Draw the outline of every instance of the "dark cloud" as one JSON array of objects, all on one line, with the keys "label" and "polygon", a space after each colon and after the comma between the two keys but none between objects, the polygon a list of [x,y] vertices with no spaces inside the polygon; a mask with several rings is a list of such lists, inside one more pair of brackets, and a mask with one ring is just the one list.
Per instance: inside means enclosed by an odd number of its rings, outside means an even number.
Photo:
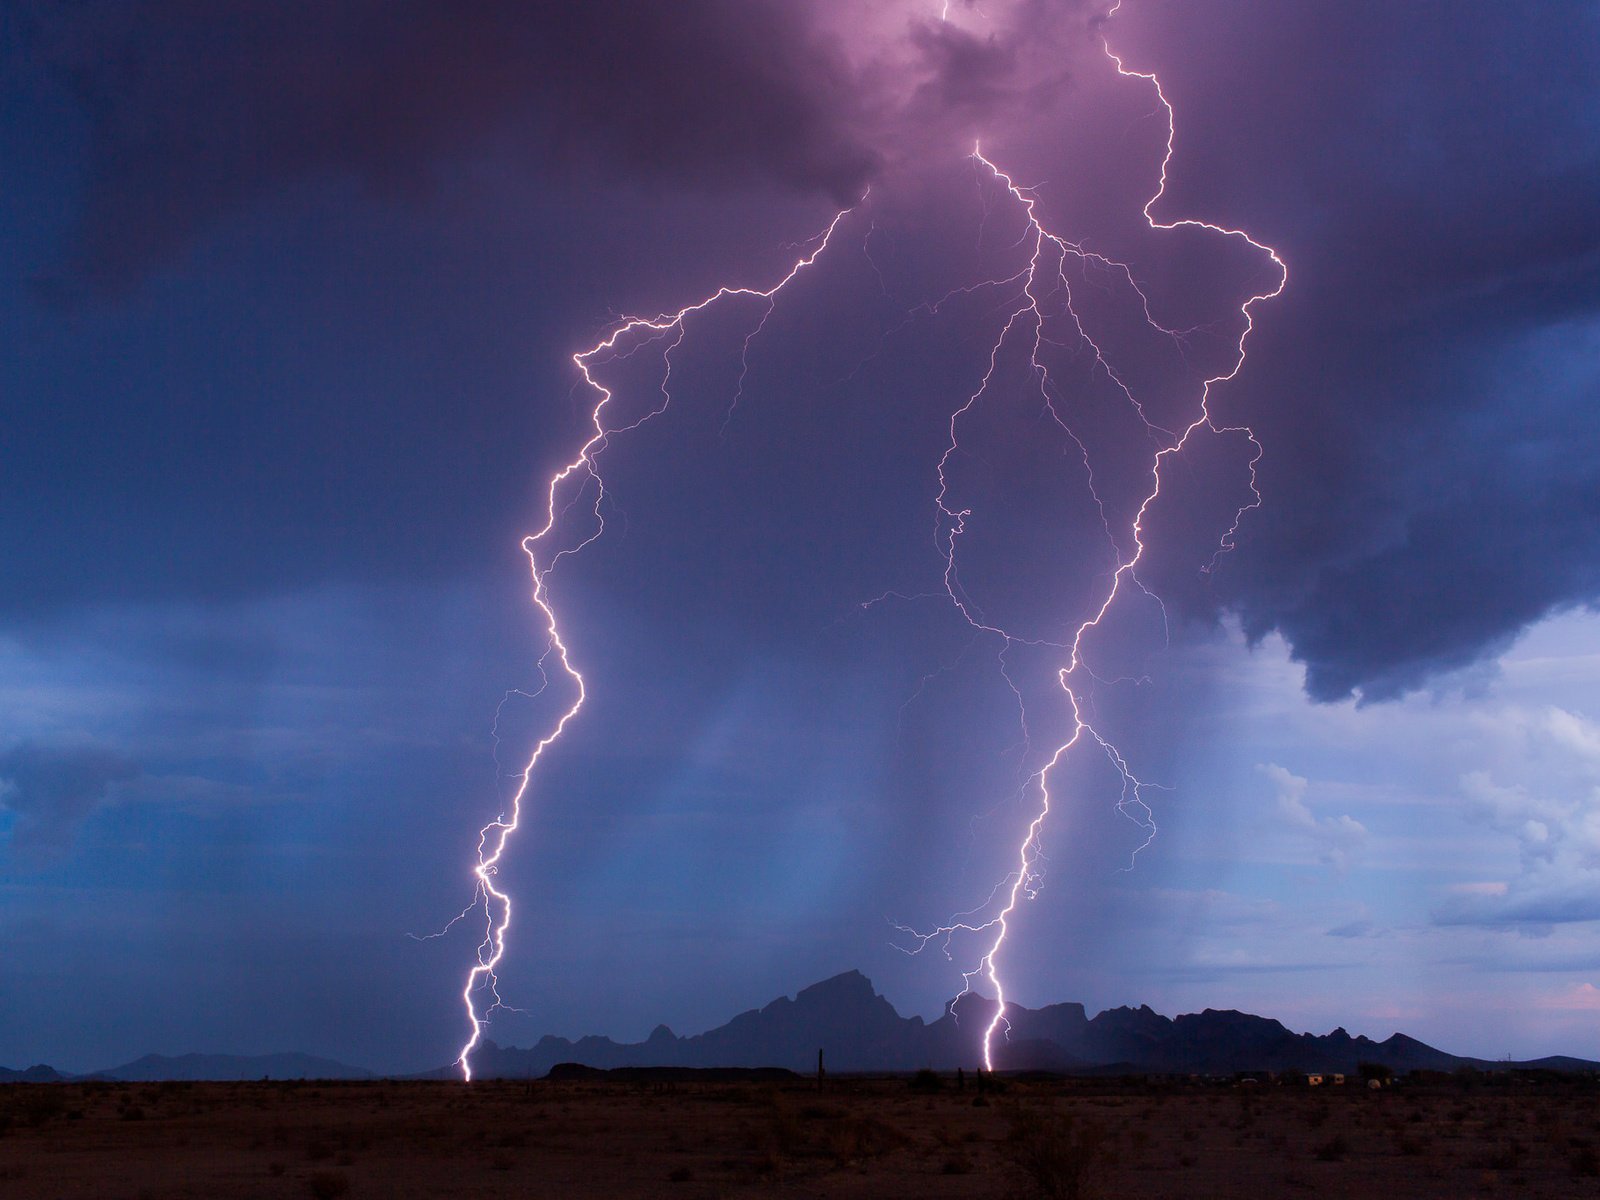
[{"label": "dark cloud", "polygon": [[914,42],[927,74],[917,88],[916,103],[929,114],[957,113],[981,118],[1003,107],[1027,81],[1019,75],[1020,49],[1014,39],[979,38],[947,25],[919,27],[914,34]]},{"label": "dark cloud", "polygon": [[1593,323],[1600,303],[1600,160],[1593,137],[1600,96],[1587,48],[1600,36],[1594,5],[1573,2],[1527,7],[1354,4],[1150,3],[1127,6],[1110,31],[1136,65],[1157,67],[1179,112],[1171,197],[1163,211],[1242,223],[1282,250],[1291,267],[1288,295],[1263,309],[1247,372],[1218,395],[1223,417],[1248,419],[1262,437],[1264,508],[1248,518],[1240,552],[1226,562],[1211,599],[1240,612],[1253,635],[1280,629],[1308,669],[1308,688],[1318,699],[1391,697],[1499,649],[1532,620],[1600,597],[1600,470],[1590,450],[1600,432],[1600,360]]},{"label": "dark cloud", "polygon": [[1007,122],[1065,84],[1072,47],[1085,45],[1093,12],[1078,1],[1022,3],[966,30],[914,5],[884,8],[870,29],[840,3],[807,4],[789,0],[606,0],[585,4],[527,4],[496,0],[466,8],[440,0],[204,4],[189,0],[146,0],[132,4],[24,10],[27,51],[68,83],[91,117],[87,192],[64,283],[113,292],[131,285],[217,219],[302,176],[348,174],[379,194],[418,195],[443,187],[440,164],[461,162],[490,143],[551,173],[596,168],[604,181],[663,183],[693,190],[780,189],[852,204],[887,160],[916,161],[933,145],[965,148],[978,123],[1008,113]]},{"label": "dark cloud", "polygon": [[[1600,33],[1593,5],[1567,0],[1526,11],[1487,6],[1148,0],[1126,6],[1104,29],[1135,69],[1157,68],[1178,111],[1178,148],[1163,216],[1198,215],[1247,226],[1283,250],[1292,270],[1287,297],[1263,309],[1247,372],[1218,395],[1221,416],[1248,420],[1262,435],[1264,508],[1248,517],[1240,547],[1193,605],[1202,618],[1235,609],[1253,636],[1284,632],[1319,698],[1393,696],[1493,651],[1541,615],[1600,596],[1600,474],[1587,451],[1599,431],[1595,340],[1584,331],[1600,303],[1600,164],[1592,134],[1600,101],[1586,49]],[[956,7],[961,23],[943,24],[907,8],[882,59],[840,34],[839,5],[709,0],[672,4],[620,0],[584,5],[309,3],[216,5],[150,0],[141,4],[25,9],[28,51],[66,76],[91,113],[86,197],[69,252],[71,281],[104,292],[127,288],[221,217],[299,178],[343,173],[386,195],[424,194],[441,186],[440,165],[489,147],[558,170],[600,168],[606,177],[712,190],[772,189],[852,200],[887,160],[945,147],[989,119],[1000,125],[1071,85],[1071,48],[1094,45],[1096,12],[1075,2]],[[1145,178],[1144,143],[1129,140],[1129,160],[1093,168]]]},{"label": "dark cloud", "polygon": [[464,7],[438,0],[330,5],[307,2],[214,5],[186,0],[145,0],[140,4],[34,11],[26,25],[31,51],[67,78],[92,115],[88,194],[72,254],[73,277],[101,290],[125,288],[212,222],[274,188],[315,173],[348,173],[382,194],[428,190],[440,159],[469,155],[494,134],[548,164],[599,164],[608,172],[704,188],[751,184],[820,192],[840,201],[858,197],[876,157],[862,139],[862,93],[840,47],[808,26],[801,7],[762,0],[704,0],[672,4],[633,0],[527,5],[503,0]]},{"label": "dark cloud", "polygon": [[1326,930],[1326,936],[1347,939],[1363,939],[1385,937],[1388,931],[1367,920],[1357,920]]},{"label": "dark cloud", "polygon": [[1491,928],[1516,928],[1537,931],[1549,926],[1600,921],[1600,894],[1590,881],[1588,886],[1570,886],[1565,889],[1504,896],[1463,896],[1437,908],[1432,915],[1434,923],[1441,926],[1469,926]]},{"label": "dark cloud", "polygon": [[82,822],[106,799],[112,785],[136,779],[141,772],[133,762],[113,751],[93,746],[52,746],[26,742],[0,756],[0,805],[17,816],[10,839],[14,849],[36,851],[62,848]]}]

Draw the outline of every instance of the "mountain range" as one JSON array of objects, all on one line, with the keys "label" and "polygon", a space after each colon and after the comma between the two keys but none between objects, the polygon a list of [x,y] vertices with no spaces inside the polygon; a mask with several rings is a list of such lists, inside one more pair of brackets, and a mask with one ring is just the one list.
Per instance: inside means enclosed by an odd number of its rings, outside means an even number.
[{"label": "mountain range", "polygon": [[[600,1036],[575,1041],[548,1036],[526,1050],[485,1043],[473,1056],[476,1077],[536,1077],[562,1062],[604,1068],[659,1066],[706,1067],[776,1066],[802,1072],[815,1070],[820,1049],[831,1072],[864,1072],[972,1069],[982,1064],[981,1040],[994,1015],[995,1002],[971,992],[957,999],[937,1021],[901,1016],[864,975],[852,970],[745,1013],[706,1033],[684,1038],[659,1025],[643,1043],[619,1043]],[[1081,1003],[1063,1003],[1032,1010],[1008,1004],[1009,1035],[995,1039],[996,1069],[1088,1073],[1223,1074],[1256,1070],[1354,1073],[1361,1062],[1381,1063],[1400,1073],[1416,1069],[1535,1067],[1559,1070],[1597,1070],[1600,1064],[1561,1056],[1517,1064],[1455,1056],[1399,1033],[1379,1042],[1338,1029],[1327,1035],[1296,1034],[1275,1020],[1231,1010],[1211,1010],[1169,1019],[1146,1006],[1109,1009],[1090,1019]]]},{"label": "mountain range", "polygon": [[21,1071],[0,1068],[0,1082],[51,1082],[93,1080],[133,1082],[173,1081],[242,1081],[266,1079],[368,1079],[377,1077],[373,1072],[329,1059],[297,1053],[279,1053],[259,1055],[213,1055],[192,1053],[179,1056],[147,1055],[126,1064],[82,1075],[67,1075],[41,1063]]},{"label": "mountain range", "polygon": [[[902,1072],[928,1068],[946,1071],[981,1066],[983,1032],[994,1018],[995,1002],[972,992],[958,997],[935,1022],[900,1015],[861,972],[849,971],[747,1012],[705,1033],[682,1038],[660,1025],[641,1043],[620,1043],[599,1035],[572,1040],[547,1035],[531,1048],[502,1047],[486,1040],[473,1055],[476,1078],[540,1078],[560,1063],[594,1068],[785,1068],[803,1073],[815,1070],[820,1049],[831,1072]],[[1212,1010],[1169,1018],[1145,1006],[1112,1008],[1090,1018],[1082,1004],[1062,1003],[1035,1009],[1007,1005],[1008,1036],[997,1036],[994,1047],[996,1069],[1095,1074],[1229,1074],[1246,1071],[1356,1072],[1359,1063],[1380,1063],[1395,1071],[1526,1068],[1600,1071],[1600,1063],[1562,1056],[1515,1063],[1450,1055],[1398,1032],[1380,1042],[1339,1029],[1325,1035],[1296,1034],[1276,1020],[1231,1010]],[[19,1071],[0,1068],[0,1082],[46,1082],[66,1079],[147,1080],[366,1079],[375,1073],[332,1060],[299,1054],[249,1056],[188,1054],[177,1058],[152,1055],[86,1076],[66,1076],[42,1064]],[[423,1074],[423,1078],[455,1077],[453,1064]]]}]

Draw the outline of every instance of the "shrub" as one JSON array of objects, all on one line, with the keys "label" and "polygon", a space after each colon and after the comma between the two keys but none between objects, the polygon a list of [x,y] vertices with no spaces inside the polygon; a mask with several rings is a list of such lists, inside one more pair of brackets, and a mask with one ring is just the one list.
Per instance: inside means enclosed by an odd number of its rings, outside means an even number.
[{"label": "shrub", "polygon": [[58,1085],[32,1083],[23,1085],[16,1106],[18,1113],[28,1125],[40,1126],[62,1115],[66,1109],[66,1096]]},{"label": "shrub", "polygon": [[1103,1133],[1098,1127],[1057,1113],[1042,1114],[1036,1110],[1018,1106],[1009,1113],[1010,1131],[1004,1148],[1008,1159],[1027,1176],[1036,1194],[1049,1200],[1075,1200],[1084,1195],[1091,1169],[1102,1156]]},{"label": "shrub", "polygon": [[349,1192],[350,1188],[349,1176],[337,1171],[318,1171],[309,1176],[307,1182],[308,1189],[315,1200],[335,1200]]},{"label": "shrub", "polygon": [[962,1153],[958,1152],[945,1159],[941,1168],[942,1173],[946,1175],[963,1175],[971,1173],[973,1166],[971,1159]]},{"label": "shrub", "polygon": [[1518,1141],[1512,1140],[1493,1147],[1483,1152],[1474,1160],[1473,1165],[1485,1169],[1500,1171],[1508,1171],[1516,1169],[1520,1164],[1525,1154],[1525,1147]]},{"label": "shrub", "polygon": [[1319,1161],[1341,1161],[1346,1157],[1349,1151],[1349,1141],[1340,1133],[1316,1148],[1315,1155]]},{"label": "shrub", "polygon": [[852,1116],[841,1120],[828,1129],[828,1149],[835,1161],[841,1165],[882,1156],[904,1144],[905,1137],[891,1126],[873,1118]]}]

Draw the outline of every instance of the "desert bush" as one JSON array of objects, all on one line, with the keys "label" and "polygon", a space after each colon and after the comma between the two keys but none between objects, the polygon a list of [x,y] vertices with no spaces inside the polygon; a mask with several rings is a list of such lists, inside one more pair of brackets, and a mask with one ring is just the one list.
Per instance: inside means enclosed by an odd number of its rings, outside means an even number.
[{"label": "desert bush", "polygon": [[342,1172],[334,1171],[318,1171],[310,1175],[307,1180],[307,1187],[314,1200],[334,1200],[348,1193],[351,1185],[348,1176]]},{"label": "desert bush", "polygon": [[1600,1176],[1600,1157],[1591,1146],[1578,1149],[1570,1156],[1569,1163],[1573,1175],[1584,1178],[1592,1178]]},{"label": "desert bush", "polygon": [[28,1125],[39,1126],[63,1115],[66,1109],[66,1095],[58,1085],[30,1083],[21,1088],[15,1104],[16,1114]]},{"label": "desert bush", "polygon": [[[794,1157],[807,1147],[808,1141],[807,1133],[796,1120],[790,1111],[782,1107],[775,1107],[772,1113],[767,1142],[776,1157]],[[762,1140],[757,1138],[757,1145]]]},{"label": "desert bush", "polygon": [[1329,1140],[1315,1149],[1315,1157],[1320,1161],[1341,1161],[1349,1154],[1349,1143],[1343,1134],[1337,1134]]},{"label": "desert bush", "polygon": [[921,1093],[934,1093],[942,1090],[943,1082],[935,1071],[927,1068],[916,1071],[908,1084],[912,1090]]},{"label": "desert bush", "polygon": [[1500,1171],[1513,1170],[1520,1164],[1525,1154],[1525,1147],[1514,1139],[1492,1147],[1474,1159],[1473,1165],[1479,1168]]},{"label": "desert bush", "polygon": [[1040,1112],[1032,1108],[1017,1106],[1008,1113],[1010,1129],[1004,1148],[1007,1158],[1024,1173],[1036,1194],[1049,1200],[1076,1200],[1089,1194],[1092,1169],[1102,1156],[1103,1134],[1098,1127],[1061,1114]]},{"label": "desert bush", "polygon": [[848,1117],[828,1128],[828,1148],[835,1161],[841,1165],[881,1156],[904,1144],[906,1139],[899,1131],[881,1121],[872,1118]]}]

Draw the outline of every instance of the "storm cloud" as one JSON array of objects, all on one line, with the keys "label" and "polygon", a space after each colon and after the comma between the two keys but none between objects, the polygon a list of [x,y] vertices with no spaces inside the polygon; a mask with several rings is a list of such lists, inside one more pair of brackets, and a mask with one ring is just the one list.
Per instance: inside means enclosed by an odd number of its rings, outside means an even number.
[{"label": "storm cloud", "polygon": [[[1280,629],[1308,669],[1307,689],[1319,699],[1391,697],[1491,653],[1541,616],[1600,596],[1600,475],[1590,450],[1600,432],[1600,161],[1600,95],[1587,49],[1600,37],[1595,6],[1570,2],[1523,10],[1485,5],[1148,3],[1128,9],[1130,54],[1157,65],[1181,118],[1169,208],[1241,223],[1279,248],[1291,265],[1288,294],[1263,315],[1247,371],[1219,396],[1223,416],[1249,420],[1267,448],[1261,476],[1266,502],[1216,581],[1212,600],[1237,610],[1255,637]],[[1211,36],[1225,18],[1229,36]]]},{"label": "storm cloud", "polygon": [[607,173],[711,189],[752,184],[821,192],[843,203],[858,197],[876,157],[863,140],[858,82],[841,49],[809,28],[795,5],[727,0],[666,4],[627,0],[530,6],[502,1],[465,8],[438,0],[330,5],[306,2],[215,5],[178,0],[149,0],[82,11],[34,10],[24,27],[28,48],[66,79],[93,117],[87,196],[72,253],[70,276],[109,291],[128,287],[215,219],[303,176],[348,173],[379,194],[424,194],[439,184],[438,164],[478,154],[492,136],[504,137],[510,152],[532,154],[552,167],[601,164]]},{"label": "storm cloud", "polygon": [[17,818],[9,839],[15,852],[48,853],[63,850],[84,820],[105,801],[114,785],[136,779],[141,772],[136,764],[118,752],[90,745],[47,745],[27,741],[0,755],[0,807],[11,812]]},{"label": "storm cloud", "polygon": [[[1282,250],[1292,269],[1289,293],[1262,316],[1249,371],[1218,397],[1223,418],[1249,420],[1267,448],[1260,475],[1266,500],[1215,580],[1179,602],[1204,621],[1232,609],[1255,638],[1280,629],[1308,668],[1308,690],[1319,699],[1392,697],[1497,650],[1532,620],[1600,596],[1600,476],[1587,449],[1599,432],[1600,288],[1600,161],[1593,137],[1600,101],[1582,48],[1599,36],[1593,6],[1568,2],[1515,13],[1490,6],[1414,7],[1151,2],[1116,17],[1118,47],[1136,68],[1158,66],[1180,114],[1181,135],[1163,212],[1245,224]],[[989,119],[1023,123],[1039,98],[1071,86],[1072,51],[1099,37],[1094,11],[1070,3],[999,6],[977,30],[939,22],[913,5],[869,14],[848,5],[617,0],[592,5],[252,4],[224,6],[153,0],[81,10],[24,9],[22,45],[66,79],[92,117],[84,201],[66,253],[63,288],[115,293],[131,286],[223,216],[310,175],[351,174],[376,194],[423,199],[443,185],[444,165],[484,152],[532,155],[545,172],[577,171],[704,192],[800,192],[851,203],[886,164],[948,146]],[[1147,175],[1152,164],[1128,162],[1109,169]],[[1414,52],[1442,39],[1450,53]]]}]

